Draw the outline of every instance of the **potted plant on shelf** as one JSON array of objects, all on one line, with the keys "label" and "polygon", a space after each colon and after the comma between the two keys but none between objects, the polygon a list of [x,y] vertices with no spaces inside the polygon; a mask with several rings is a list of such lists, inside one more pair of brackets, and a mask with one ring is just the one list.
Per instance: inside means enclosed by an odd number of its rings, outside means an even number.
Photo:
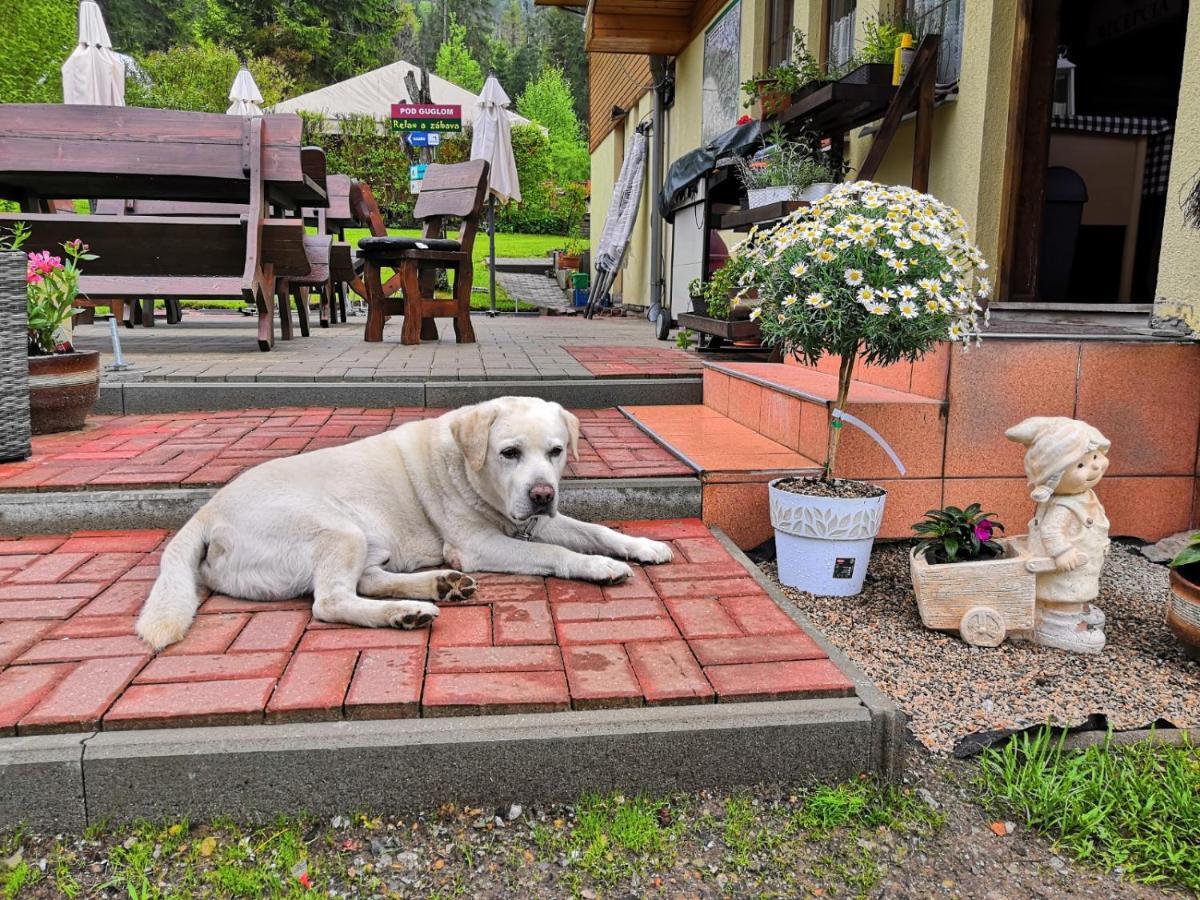
[{"label": "potted plant on shelf", "polygon": [[799,201],[811,202],[829,193],[838,179],[832,168],[813,151],[812,145],[802,140],[790,140],[776,126],[767,135],[767,147],[750,159],[739,157],[734,162],[739,179],[747,193],[747,207],[751,209],[760,208],[776,202]]},{"label": "potted plant on shelf", "polygon": [[1200,533],[1193,535],[1182,551],[1171,561],[1169,577],[1172,596],[1167,613],[1167,625],[1184,646],[1186,655],[1191,659],[1200,661]]},{"label": "potted plant on shelf", "polygon": [[763,119],[776,115],[792,103],[797,101],[829,79],[816,59],[807,49],[805,32],[797,28],[792,35],[792,51],[790,59],[783,62],[756,75],[742,84],[742,90],[748,96],[744,106],[749,109],[756,103],[760,104]]},{"label": "potted plant on shelf", "polygon": [[987,266],[959,213],[934,198],[901,186],[890,187],[862,181],[838,185],[831,193],[764,230],[755,231],[733,252],[746,268],[737,279],[741,296],[756,289],[762,303],[751,315],[759,322],[763,341],[812,366],[827,354],[840,357],[836,398],[828,405],[828,438],[821,476],[784,478],[770,483],[771,516],[776,533],[780,580],[787,585],[827,595],[852,595],[860,592],[871,550],[882,519],[886,491],[874,485],[835,477],[843,422],[834,412],[845,409],[857,360],[880,366],[919,359],[941,341],[967,342],[979,336],[982,310],[979,303],[991,290],[986,280],[974,274]]},{"label": "potted plant on shelf", "polygon": [[[74,302],[79,293],[80,261],[97,259],[87,245],[76,239],[62,245],[65,257],[52,256],[48,250],[27,253],[27,303],[29,400],[32,434],[44,434],[80,429],[99,395],[99,352],[76,352],[65,327],[72,317]],[[9,249],[20,249],[29,237],[28,228],[19,222],[6,240]]]},{"label": "potted plant on shelf", "polygon": [[1024,539],[997,537],[1005,527],[976,503],[963,509],[953,506],[927,511],[926,518],[912,527],[920,540],[910,553],[910,573],[921,619],[926,628],[958,632],[964,641],[975,646],[997,646],[1009,635],[1027,636],[1034,627],[1036,577]]},{"label": "potted plant on shelf", "polygon": [[916,30],[912,23],[902,18],[881,17],[868,18],[863,27],[863,45],[843,68],[844,73],[838,81],[848,84],[868,84],[889,85],[893,83],[895,53],[901,48],[904,34],[909,34],[915,43],[919,42]]}]

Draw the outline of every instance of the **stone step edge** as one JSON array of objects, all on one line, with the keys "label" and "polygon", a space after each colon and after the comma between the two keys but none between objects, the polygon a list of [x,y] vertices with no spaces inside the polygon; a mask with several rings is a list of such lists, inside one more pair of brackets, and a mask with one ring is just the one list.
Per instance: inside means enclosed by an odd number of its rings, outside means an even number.
[{"label": "stone step edge", "polygon": [[[693,470],[705,484],[751,480],[756,481],[768,481],[776,478],[798,475],[815,475],[821,472],[821,465],[814,460],[811,468],[768,469],[704,469],[693,460],[623,406],[616,408],[657,444]],[[749,427],[736,422],[729,417],[719,413],[723,417],[749,432],[757,435],[773,444],[783,453],[795,453],[799,452],[776,441]],[[702,409],[704,404],[694,404]]]},{"label": "stone step edge", "polygon": [[[0,492],[0,535],[55,534],[81,530],[111,530],[157,528],[177,529],[217,492],[218,488],[159,487],[138,489],[86,490],[51,492]],[[691,518],[702,516],[702,489],[699,479],[687,476],[666,477],[591,479],[566,479],[561,483],[563,512],[588,521]]]},{"label": "stone step edge", "polygon": [[[705,368],[803,401],[827,407],[836,400],[837,390],[837,376],[811,370],[806,370],[808,374],[828,383],[831,389],[826,392],[828,396],[807,392],[789,385],[782,384],[762,376],[740,371],[719,363],[704,362]],[[890,396],[875,400],[861,401],[849,401],[848,405],[859,403],[931,404],[946,407],[947,400],[921,395],[854,380],[872,389],[887,392]]]},{"label": "stone step edge", "polygon": [[656,405],[699,404],[702,400],[702,379],[698,376],[648,378],[452,381],[275,382],[271,381],[235,382],[202,381],[106,382],[101,385],[100,396],[92,411],[96,414],[122,415],[198,411],[224,411],[248,408],[312,406],[341,406],[374,408],[409,407],[438,408],[457,407],[509,395],[533,396],[581,409],[611,408],[621,404]]}]

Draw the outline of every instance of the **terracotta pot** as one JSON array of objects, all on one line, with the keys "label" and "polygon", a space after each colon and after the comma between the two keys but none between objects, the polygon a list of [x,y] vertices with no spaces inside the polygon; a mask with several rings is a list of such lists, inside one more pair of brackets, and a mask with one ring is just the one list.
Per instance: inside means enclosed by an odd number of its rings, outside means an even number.
[{"label": "terracotta pot", "polygon": [[581,257],[578,255],[568,255],[564,253],[559,256],[558,261],[558,268],[571,271],[578,271]]},{"label": "terracotta pot", "polygon": [[81,429],[98,396],[100,376],[98,352],[71,352],[73,353],[29,357],[29,387],[32,433],[36,435]]},{"label": "terracotta pot", "polygon": [[786,93],[778,91],[774,91],[763,94],[760,98],[761,114],[764,119],[772,117],[787,108],[791,102],[791,96]]},{"label": "terracotta pot", "polygon": [[1170,585],[1173,595],[1168,606],[1166,622],[1168,626],[1184,646],[1186,655],[1191,659],[1200,661],[1200,585],[1181,574],[1180,569],[1170,569],[1169,573]]}]

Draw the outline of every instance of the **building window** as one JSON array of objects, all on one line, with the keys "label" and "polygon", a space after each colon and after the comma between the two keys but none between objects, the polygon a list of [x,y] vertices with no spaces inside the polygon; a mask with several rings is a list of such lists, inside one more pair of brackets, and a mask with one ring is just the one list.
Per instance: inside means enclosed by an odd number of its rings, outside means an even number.
[{"label": "building window", "polygon": [[828,11],[829,33],[827,63],[828,71],[835,72],[849,64],[855,53],[855,24],[856,0],[829,0]]},{"label": "building window", "polygon": [[790,60],[792,48],[791,42],[793,23],[793,0],[769,0],[768,8],[767,59],[767,68],[772,68]]},{"label": "building window", "polygon": [[960,78],[963,34],[963,0],[908,0],[907,12],[919,34],[941,33],[941,43],[939,52],[937,81],[941,88],[955,89]]}]

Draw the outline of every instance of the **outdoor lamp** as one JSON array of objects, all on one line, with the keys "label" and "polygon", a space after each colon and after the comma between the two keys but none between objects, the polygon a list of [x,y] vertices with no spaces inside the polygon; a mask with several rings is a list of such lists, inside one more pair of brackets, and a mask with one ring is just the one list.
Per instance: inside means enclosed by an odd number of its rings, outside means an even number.
[{"label": "outdoor lamp", "polygon": [[1075,87],[1076,65],[1066,57],[1067,47],[1059,47],[1055,77],[1052,113],[1056,116],[1072,116],[1076,115],[1075,96]]}]

